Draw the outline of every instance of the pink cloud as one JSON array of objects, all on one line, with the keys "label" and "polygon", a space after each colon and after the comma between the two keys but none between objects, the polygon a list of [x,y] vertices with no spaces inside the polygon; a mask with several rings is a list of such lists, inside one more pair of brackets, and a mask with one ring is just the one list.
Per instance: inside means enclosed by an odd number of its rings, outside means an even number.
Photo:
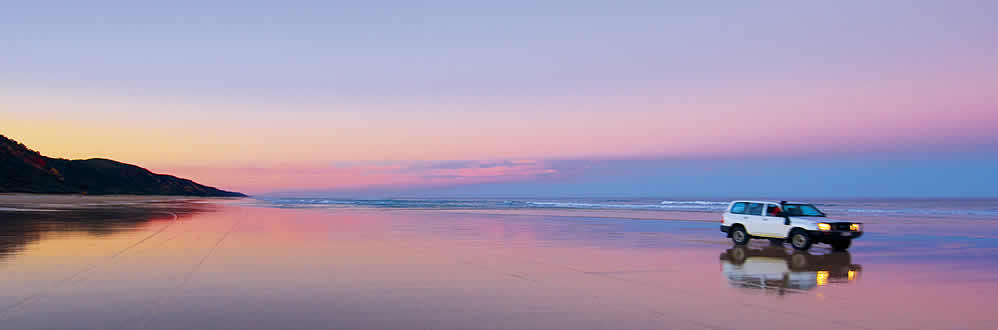
[{"label": "pink cloud", "polygon": [[513,160],[511,161],[459,161],[437,162],[358,163],[338,164],[326,167],[304,166],[292,166],[269,168],[253,168],[179,167],[152,170],[194,179],[208,185],[251,193],[260,193],[277,190],[302,190],[325,189],[334,190],[361,189],[396,186],[441,186],[463,184],[521,181],[557,177],[562,173],[545,162],[534,160]]}]

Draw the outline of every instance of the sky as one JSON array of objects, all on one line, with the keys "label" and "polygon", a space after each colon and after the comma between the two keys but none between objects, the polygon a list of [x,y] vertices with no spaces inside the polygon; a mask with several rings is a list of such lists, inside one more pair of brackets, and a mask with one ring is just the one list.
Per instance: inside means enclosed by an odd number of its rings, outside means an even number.
[{"label": "sky", "polygon": [[408,195],[501,196],[730,196],[735,195],[860,196],[998,196],[998,92],[998,23],[994,1],[729,1],[509,1],[486,3],[463,1],[175,1],[156,3],[99,1],[35,1],[6,4],[0,14],[0,132],[52,157],[114,159],[226,189],[258,194],[310,192],[354,196]]}]

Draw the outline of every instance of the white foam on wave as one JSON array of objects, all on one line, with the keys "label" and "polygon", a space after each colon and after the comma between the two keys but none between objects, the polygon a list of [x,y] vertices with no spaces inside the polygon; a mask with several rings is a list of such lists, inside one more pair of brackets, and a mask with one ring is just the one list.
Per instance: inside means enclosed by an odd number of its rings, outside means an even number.
[{"label": "white foam on wave", "polygon": [[723,206],[729,204],[729,202],[705,201],[672,201],[666,200],[668,201],[663,201],[659,204],[666,205],[712,205]]},{"label": "white foam on wave", "polygon": [[637,209],[660,210],[666,209],[673,210],[678,209],[701,210],[706,210],[721,209],[715,204],[700,203],[652,204],[613,204],[591,203],[569,202],[527,202],[528,205],[539,207],[562,208],[595,209]]},{"label": "white foam on wave", "polygon": [[905,215],[909,214],[918,215],[960,215],[983,216],[998,216],[998,211],[984,210],[963,210],[955,209],[951,210],[941,209],[859,209],[855,208],[841,209],[830,208],[831,211],[839,211],[851,213],[878,214],[889,215]]}]

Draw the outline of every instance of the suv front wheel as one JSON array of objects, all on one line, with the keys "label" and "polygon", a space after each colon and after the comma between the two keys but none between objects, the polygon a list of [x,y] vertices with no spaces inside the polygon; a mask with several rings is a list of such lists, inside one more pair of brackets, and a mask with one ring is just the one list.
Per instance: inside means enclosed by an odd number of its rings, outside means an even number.
[{"label": "suv front wheel", "polygon": [[749,235],[743,226],[738,225],[732,228],[732,232],[731,237],[734,244],[739,245],[745,245],[749,243],[750,237]]},{"label": "suv front wheel", "polygon": [[808,233],[803,230],[797,229],[792,231],[789,238],[790,242],[794,249],[803,251],[809,249],[812,244],[812,240]]}]

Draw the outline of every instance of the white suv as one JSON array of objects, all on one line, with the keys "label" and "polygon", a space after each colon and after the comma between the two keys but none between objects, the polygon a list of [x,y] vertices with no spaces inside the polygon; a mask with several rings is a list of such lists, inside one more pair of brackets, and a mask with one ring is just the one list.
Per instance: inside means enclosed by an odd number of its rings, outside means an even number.
[{"label": "white suv", "polygon": [[813,243],[828,243],[836,250],[847,250],[851,244],[852,239],[860,237],[863,233],[861,223],[828,219],[825,214],[810,203],[758,201],[733,201],[723,214],[723,222],[720,229],[729,236],[736,245],[746,245],[751,238],[767,238],[774,244],[781,244],[787,239],[796,250],[808,250]]}]

